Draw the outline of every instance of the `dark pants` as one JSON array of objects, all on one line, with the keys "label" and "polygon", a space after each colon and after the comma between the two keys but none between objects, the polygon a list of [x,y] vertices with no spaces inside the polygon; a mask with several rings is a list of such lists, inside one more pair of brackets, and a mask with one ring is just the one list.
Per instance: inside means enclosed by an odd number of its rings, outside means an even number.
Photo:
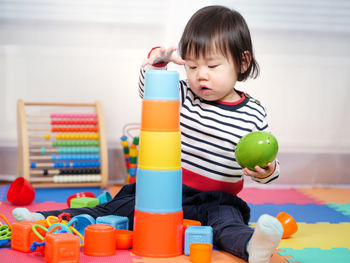
[{"label": "dark pants", "polygon": [[[250,214],[250,209],[246,203],[238,197],[227,193],[216,191],[212,191],[202,192],[187,186],[183,184],[183,206],[184,218],[200,221],[204,225],[212,226],[213,230],[213,242],[215,246],[245,260],[249,259],[246,250],[246,246],[252,235],[253,231],[248,225]],[[116,196],[109,202],[101,204],[93,208],[71,208],[53,211],[37,211],[46,217],[51,215],[56,216],[64,212],[70,213],[71,217],[82,214],[88,214],[95,218],[102,216],[114,214],[115,215],[124,216],[129,218],[129,229],[133,228],[135,200],[135,184],[129,184],[124,186]]]}]

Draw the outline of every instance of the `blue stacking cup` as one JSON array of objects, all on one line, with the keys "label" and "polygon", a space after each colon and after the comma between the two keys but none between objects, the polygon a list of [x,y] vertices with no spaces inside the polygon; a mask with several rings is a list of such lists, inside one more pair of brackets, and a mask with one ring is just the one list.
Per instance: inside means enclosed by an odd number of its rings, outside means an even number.
[{"label": "blue stacking cup", "polygon": [[95,219],[91,216],[87,214],[81,214],[72,218],[67,224],[67,226],[69,226],[73,225],[76,230],[83,236],[85,235],[85,229],[88,225],[97,223],[96,222]]},{"label": "blue stacking cup", "polygon": [[179,100],[179,74],[177,71],[157,70],[150,70],[146,72],[145,81],[145,88],[144,99],[149,100]]},{"label": "blue stacking cup", "polygon": [[136,192],[135,209],[140,211],[154,213],[168,213],[182,211],[182,170],[148,170],[139,168],[137,173],[136,182]]}]

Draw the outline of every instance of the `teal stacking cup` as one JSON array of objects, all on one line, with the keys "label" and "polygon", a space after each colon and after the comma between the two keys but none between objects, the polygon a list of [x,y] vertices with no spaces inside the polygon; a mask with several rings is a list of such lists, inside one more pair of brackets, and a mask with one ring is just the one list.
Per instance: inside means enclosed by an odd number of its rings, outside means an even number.
[{"label": "teal stacking cup", "polygon": [[150,70],[146,72],[145,81],[145,87],[144,100],[168,100],[172,101],[175,100],[179,100],[179,74],[177,71],[157,70]]},{"label": "teal stacking cup", "polygon": [[136,183],[136,190],[135,209],[139,211],[153,213],[168,213],[177,212],[182,210],[182,169],[174,170],[148,170],[139,168],[137,172]]}]

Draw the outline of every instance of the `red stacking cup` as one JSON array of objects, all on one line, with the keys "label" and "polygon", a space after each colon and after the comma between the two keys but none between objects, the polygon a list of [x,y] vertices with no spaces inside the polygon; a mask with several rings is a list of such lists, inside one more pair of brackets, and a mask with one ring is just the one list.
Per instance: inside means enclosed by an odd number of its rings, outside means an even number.
[{"label": "red stacking cup", "polygon": [[35,191],[31,184],[25,179],[23,177],[19,177],[13,181],[10,186],[7,193],[7,200],[12,203],[16,205],[28,205],[32,203],[35,197]]}]

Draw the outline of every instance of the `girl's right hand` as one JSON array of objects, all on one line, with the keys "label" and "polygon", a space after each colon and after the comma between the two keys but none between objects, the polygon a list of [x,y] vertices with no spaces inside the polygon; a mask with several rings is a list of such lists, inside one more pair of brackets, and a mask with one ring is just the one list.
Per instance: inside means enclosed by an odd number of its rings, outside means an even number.
[{"label": "girl's right hand", "polygon": [[144,67],[147,65],[161,64],[165,64],[171,62],[172,62],[178,65],[184,65],[185,61],[174,52],[178,49],[177,48],[173,46],[168,48],[162,47],[156,48],[152,50],[147,59],[143,62],[141,66]]}]

